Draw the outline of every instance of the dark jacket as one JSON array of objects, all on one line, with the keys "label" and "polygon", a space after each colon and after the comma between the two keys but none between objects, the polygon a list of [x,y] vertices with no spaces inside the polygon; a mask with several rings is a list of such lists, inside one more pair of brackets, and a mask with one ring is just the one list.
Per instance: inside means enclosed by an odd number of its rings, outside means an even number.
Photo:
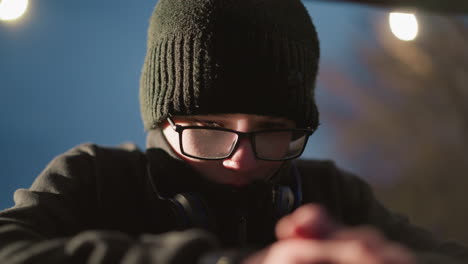
[{"label": "dark jacket", "polygon": [[[235,254],[243,250],[260,248],[274,241],[273,228],[276,221],[271,215],[271,208],[255,201],[268,200],[264,186],[233,191],[226,187],[208,183],[181,161],[176,159],[161,149],[149,149],[145,154],[133,146],[109,148],[85,143],[55,158],[38,177],[29,189],[16,190],[14,197],[15,207],[0,212],[0,263],[196,263],[202,255],[205,261],[218,254]],[[429,233],[411,225],[403,218],[388,212],[374,197],[368,185],[357,177],[337,169],[333,163],[326,161],[297,160],[296,165],[302,180],[302,203],[317,203],[323,205],[336,220],[346,225],[373,225],[391,239],[404,244],[414,251],[423,263],[468,263],[468,251],[459,245],[438,241]],[[169,198],[178,193],[190,192],[200,194],[212,210],[211,215],[217,227],[211,230],[193,229],[181,230],[166,200],[159,198],[152,187],[150,178],[157,187],[161,197]],[[273,184],[292,185],[289,171],[293,165],[287,163]],[[239,238],[239,211],[244,213],[246,233],[244,238]],[[148,163],[152,169],[148,173]]]}]

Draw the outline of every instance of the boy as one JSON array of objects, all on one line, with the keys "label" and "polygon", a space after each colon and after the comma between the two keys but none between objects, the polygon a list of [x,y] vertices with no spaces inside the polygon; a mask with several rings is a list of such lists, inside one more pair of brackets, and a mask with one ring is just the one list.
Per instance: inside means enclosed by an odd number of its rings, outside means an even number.
[{"label": "boy", "polygon": [[401,218],[390,213],[375,200],[367,184],[325,161],[293,161],[302,154],[309,137],[318,126],[318,113],[313,93],[318,68],[319,46],[314,26],[300,0],[160,0],[152,16],[148,33],[148,48],[140,83],[140,102],[143,121],[147,132],[147,149],[144,153],[130,145],[112,149],[90,144],[81,145],[54,159],[28,190],[18,190],[15,194],[15,206],[0,213],[0,263],[337,263],[457,263],[468,255],[460,246],[437,241],[428,233],[411,226]]}]

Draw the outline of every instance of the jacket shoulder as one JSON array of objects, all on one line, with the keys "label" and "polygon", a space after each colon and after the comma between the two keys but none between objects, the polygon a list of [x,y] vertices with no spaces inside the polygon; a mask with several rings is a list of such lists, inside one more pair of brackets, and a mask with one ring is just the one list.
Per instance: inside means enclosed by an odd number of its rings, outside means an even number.
[{"label": "jacket shoulder", "polygon": [[[145,175],[145,157],[143,152],[134,144],[127,143],[117,146],[106,146],[89,143],[85,143],[75,147],[60,156],[59,159],[71,160],[66,166],[75,166],[71,173],[82,180],[86,176],[86,181],[85,188],[90,196],[91,194],[90,202],[97,212],[96,219],[98,224],[97,228],[102,228],[120,230],[124,230],[130,233],[135,233],[142,225],[137,218],[144,212]],[[86,168],[86,173],[78,172],[86,166],[78,167],[76,160],[85,160],[90,164]]]},{"label": "jacket shoulder", "polygon": [[100,155],[105,155],[118,158],[120,156],[125,157],[123,156],[129,157],[143,154],[136,144],[130,142],[121,144],[117,146],[108,146],[100,145],[87,142],[89,143],[83,143],[73,147],[57,157],[64,156],[69,156],[84,155],[92,157],[96,157]]},{"label": "jacket shoulder", "polygon": [[364,206],[363,201],[369,202],[374,199],[369,184],[359,177],[350,172],[339,168],[333,161],[327,160],[298,160],[296,163],[302,179],[303,185],[303,194],[304,202],[309,202],[322,204],[335,218],[343,222],[354,225],[362,221]]},{"label": "jacket shoulder", "polygon": [[299,159],[295,161],[296,165],[301,172],[303,172],[307,173],[320,171],[324,172],[334,170],[338,169],[337,168],[334,162],[330,160],[309,159]]},{"label": "jacket shoulder", "polygon": [[[81,180],[88,182],[94,182],[94,176],[103,172],[102,169],[110,170],[109,169],[119,170],[123,167],[128,167],[135,163],[141,158],[143,154],[135,144],[127,143],[114,147],[98,145],[91,143],[84,143],[73,147],[52,159],[43,171],[41,175],[47,174],[60,175],[66,178],[72,178],[80,175]],[[41,182],[44,177],[38,177],[33,184],[33,187],[42,185]]]}]

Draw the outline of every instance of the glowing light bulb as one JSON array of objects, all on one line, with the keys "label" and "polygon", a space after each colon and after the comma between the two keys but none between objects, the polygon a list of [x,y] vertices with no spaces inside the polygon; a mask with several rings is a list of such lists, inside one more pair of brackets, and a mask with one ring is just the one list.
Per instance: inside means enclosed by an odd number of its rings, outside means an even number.
[{"label": "glowing light bulb", "polygon": [[25,12],[28,6],[29,2],[28,0],[0,0],[0,20],[14,20],[22,16]]},{"label": "glowing light bulb", "polygon": [[418,35],[419,27],[417,19],[414,14],[406,13],[400,13],[394,12],[389,14],[389,18],[390,28],[392,32],[395,36],[401,40],[407,41],[411,41],[415,39]]}]

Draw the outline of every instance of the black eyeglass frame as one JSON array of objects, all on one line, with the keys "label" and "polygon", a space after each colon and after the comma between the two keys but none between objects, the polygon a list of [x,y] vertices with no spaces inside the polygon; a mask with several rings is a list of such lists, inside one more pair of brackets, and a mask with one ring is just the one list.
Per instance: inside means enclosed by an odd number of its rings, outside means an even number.
[{"label": "black eyeglass frame", "polygon": [[[181,153],[186,156],[197,159],[204,160],[219,160],[226,159],[232,156],[235,152],[239,145],[240,140],[244,137],[248,137],[254,154],[256,159],[260,160],[271,161],[285,161],[294,159],[302,155],[304,151],[307,144],[309,138],[315,130],[310,128],[301,129],[297,128],[287,129],[273,129],[261,130],[246,132],[242,132],[230,129],[218,127],[200,126],[185,126],[179,125],[174,122],[170,116],[166,118],[172,128],[179,134],[179,145]],[[237,138],[235,143],[230,152],[226,156],[217,158],[205,158],[191,155],[185,152],[183,147],[182,140],[182,134],[185,129],[203,129],[223,131],[229,132],[237,134]],[[259,157],[256,150],[255,139],[255,135],[260,133],[273,132],[281,132],[283,131],[303,132],[306,136],[305,141],[300,152],[296,155],[287,158],[281,159],[267,159]]]}]

